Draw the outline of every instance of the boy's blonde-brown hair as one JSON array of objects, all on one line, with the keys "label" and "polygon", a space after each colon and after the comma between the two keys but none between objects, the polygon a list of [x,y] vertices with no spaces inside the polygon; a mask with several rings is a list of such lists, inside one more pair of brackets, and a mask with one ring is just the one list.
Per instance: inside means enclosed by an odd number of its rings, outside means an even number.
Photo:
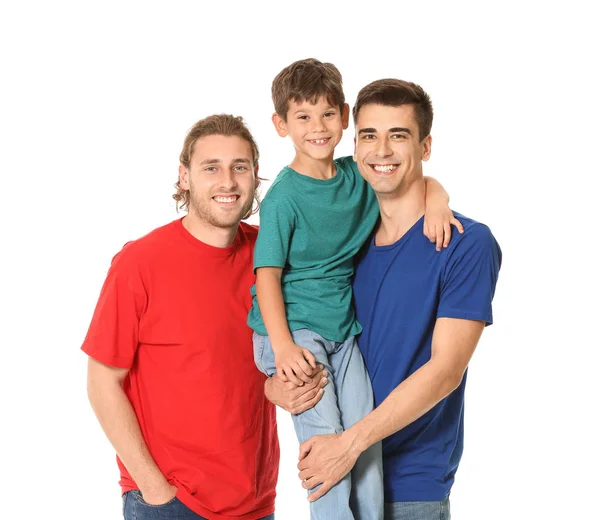
[{"label": "boy's blonde-brown hair", "polygon": [[287,113],[289,106],[289,102],[300,102],[307,101],[316,104],[320,97],[325,97],[332,106],[338,106],[342,111],[345,103],[345,97],[343,92],[341,72],[332,64],[320,62],[316,59],[311,58],[297,61],[283,69],[274,79],[272,85],[272,97],[276,113],[285,121],[287,121]]},{"label": "boy's blonde-brown hair", "polygon": [[[213,135],[232,136],[237,136],[246,141],[250,144],[252,152],[252,160],[255,171],[258,167],[259,153],[258,147],[253,137],[241,116],[235,116],[227,114],[217,114],[205,118],[199,121],[189,130],[184,142],[180,157],[180,163],[189,170],[194,147],[197,140],[201,138]],[[176,192],[172,196],[176,203],[177,212],[181,209],[185,211],[189,211],[190,195],[189,190],[182,189],[178,180],[175,184]],[[260,179],[257,175],[254,195],[254,199],[256,203],[255,208],[251,210],[241,218],[245,219],[257,212],[260,205],[259,195]]]}]

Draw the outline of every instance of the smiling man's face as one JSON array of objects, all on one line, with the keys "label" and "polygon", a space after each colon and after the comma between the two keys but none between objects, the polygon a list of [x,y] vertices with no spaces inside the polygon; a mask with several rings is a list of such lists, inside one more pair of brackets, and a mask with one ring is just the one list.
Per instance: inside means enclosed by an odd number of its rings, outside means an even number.
[{"label": "smiling man's face", "polygon": [[253,164],[252,148],[249,142],[237,136],[210,135],[198,139],[195,143],[189,169],[182,166],[180,170],[180,186],[190,191],[189,211],[210,225],[221,228],[236,228],[240,221],[251,210],[256,182],[256,173]]},{"label": "smiling man's face", "polygon": [[408,104],[394,107],[377,104],[366,104],[360,108],[355,125],[356,132],[354,158],[362,175],[379,197],[390,197],[399,195],[402,191],[402,186],[407,185],[422,176],[422,161],[428,160],[431,150],[431,139],[429,135],[420,142],[418,125],[415,119],[413,105]]}]

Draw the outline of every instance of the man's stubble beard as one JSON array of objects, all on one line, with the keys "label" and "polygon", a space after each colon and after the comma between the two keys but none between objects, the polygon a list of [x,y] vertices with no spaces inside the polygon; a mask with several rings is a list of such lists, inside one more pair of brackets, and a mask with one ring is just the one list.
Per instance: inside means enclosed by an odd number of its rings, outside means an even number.
[{"label": "man's stubble beard", "polygon": [[239,224],[245,215],[249,214],[253,204],[253,197],[249,197],[249,200],[237,211],[232,210],[221,216],[216,215],[216,211],[212,211],[210,206],[211,202],[206,203],[202,201],[199,201],[192,196],[190,202],[189,212],[194,214],[201,220],[214,227],[223,228],[230,228]]}]

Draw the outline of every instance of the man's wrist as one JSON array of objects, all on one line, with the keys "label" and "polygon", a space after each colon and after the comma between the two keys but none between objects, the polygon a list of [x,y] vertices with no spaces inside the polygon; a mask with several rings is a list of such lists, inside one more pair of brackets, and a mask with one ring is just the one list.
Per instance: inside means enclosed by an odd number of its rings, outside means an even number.
[{"label": "man's wrist", "polygon": [[370,447],[370,444],[367,437],[365,428],[362,427],[357,424],[342,433],[342,437],[346,440],[348,447],[348,451],[352,453],[356,458]]},{"label": "man's wrist", "polygon": [[143,496],[145,494],[150,495],[163,492],[167,489],[169,489],[170,485],[166,478],[161,473],[153,478],[148,479],[142,483],[138,483],[139,489]]}]

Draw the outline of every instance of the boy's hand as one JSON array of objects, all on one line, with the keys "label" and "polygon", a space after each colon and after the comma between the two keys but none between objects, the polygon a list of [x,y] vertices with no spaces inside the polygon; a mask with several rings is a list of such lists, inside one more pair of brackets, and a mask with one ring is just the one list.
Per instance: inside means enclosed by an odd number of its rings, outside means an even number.
[{"label": "boy's hand", "polygon": [[451,225],[455,225],[460,234],[464,233],[464,229],[458,218],[457,220],[445,201],[444,203],[439,205],[435,204],[430,204],[426,206],[423,233],[432,243],[436,243],[436,250],[440,251],[442,247],[446,248],[450,242],[451,234]]},{"label": "boy's hand", "polygon": [[298,386],[302,386],[305,383],[310,383],[313,372],[316,368],[316,360],[313,354],[307,349],[291,343],[275,349],[275,361],[277,372],[276,376],[283,382],[290,381]]}]

